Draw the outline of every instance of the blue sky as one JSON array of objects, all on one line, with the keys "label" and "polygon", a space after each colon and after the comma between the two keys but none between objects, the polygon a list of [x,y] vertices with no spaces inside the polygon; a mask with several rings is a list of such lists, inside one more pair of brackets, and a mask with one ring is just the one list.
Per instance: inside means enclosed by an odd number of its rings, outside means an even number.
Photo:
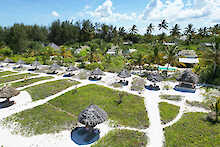
[{"label": "blue sky", "polygon": [[118,26],[125,26],[128,30],[133,24],[137,25],[140,32],[144,33],[146,27],[149,23],[153,23],[156,27],[162,19],[167,19],[170,27],[177,23],[183,28],[190,23],[194,24],[195,27],[199,27],[210,26],[220,22],[220,0],[56,0],[3,0],[0,6],[0,25],[6,26],[10,26],[16,23],[48,25],[53,21],[57,19],[66,20],[71,20],[75,21],[89,18],[90,19],[96,22],[103,22],[108,24],[112,24]]}]

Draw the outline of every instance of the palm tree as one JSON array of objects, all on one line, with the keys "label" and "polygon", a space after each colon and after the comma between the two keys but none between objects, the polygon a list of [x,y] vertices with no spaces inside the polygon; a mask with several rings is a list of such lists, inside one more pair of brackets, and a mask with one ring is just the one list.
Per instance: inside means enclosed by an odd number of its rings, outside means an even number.
[{"label": "palm tree", "polygon": [[126,36],[126,31],[124,27],[119,27],[118,33],[124,40],[125,34]]},{"label": "palm tree", "polygon": [[145,55],[142,53],[137,53],[135,57],[134,56],[135,59],[133,61],[134,64],[139,66],[140,72],[141,74],[141,68],[142,70],[147,58],[146,55]]},{"label": "palm tree", "polygon": [[162,29],[167,30],[168,28],[168,24],[166,20],[164,18],[158,26],[160,31]]},{"label": "palm tree", "polygon": [[212,76],[213,80],[216,76],[216,68],[218,63],[220,63],[220,39],[219,37],[215,37],[214,41],[213,46],[210,50],[210,48],[208,48],[203,52],[202,53],[202,58],[206,60],[208,62],[209,62],[213,64],[213,78]]},{"label": "palm tree", "polygon": [[195,29],[194,29],[192,24],[188,24],[188,25],[185,29],[184,33],[187,37],[187,44],[189,44],[192,40],[192,36],[194,35],[195,31]]},{"label": "palm tree", "polygon": [[180,30],[181,30],[179,25],[177,23],[171,30],[170,32],[171,36],[176,37],[180,38],[179,37],[181,33]]},{"label": "palm tree", "polygon": [[134,41],[135,35],[137,34],[138,30],[136,25],[133,25],[129,32],[130,32],[130,38],[133,43]]},{"label": "palm tree", "polygon": [[152,23],[150,23],[149,26],[148,26],[146,31],[147,35],[151,35],[154,29],[154,27]]},{"label": "palm tree", "polygon": [[177,64],[178,63],[177,60],[177,53],[179,52],[178,47],[179,46],[167,46],[165,49],[166,56],[168,65],[167,66],[167,71],[168,69],[170,64]]},{"label": "palm tree", "polygon": [[137,30],[138,31],[136,24],[135,26],[134,24],[130,30],[130,34],[133,34],[131,35],[136,34],[137,34]]}]

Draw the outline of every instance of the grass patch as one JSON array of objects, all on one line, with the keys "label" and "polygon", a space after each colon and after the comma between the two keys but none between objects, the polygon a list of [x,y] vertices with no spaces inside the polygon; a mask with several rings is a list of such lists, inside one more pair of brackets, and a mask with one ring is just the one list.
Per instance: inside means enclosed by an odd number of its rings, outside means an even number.
[{"label": "grass patch", "polygon": [[94,145],[91,146],[93,147],[143,147],[147,145],[147,137],[144,133],[135,131],[127,130],[114,130],[112,131],[111,131],[104,137],[100,140]]},{"label": "grass patch", "polygon": [[115,88],[119,88],[123,87],[121,83],[115,83],[117,82],[113,83],[112,82],[112,86]]},{"label": "grass patch", "polygon": [[190,101],[186,100],[186,103],[191,106],[200,107],[205,109],[210,110],[209,105],[208,107],[208,103],[200,102],[194,101]]},{"label": "grass patch", "polygon": [[24,77],[27,76],[27,78],[32,76],[36,76],[39,74],[24,73],[26,74],[21,74],[10,76],[0,78],[0,83],[4,83],[18,80],[26,78]]},{"label": "grass patch", "polygon": [[24,81],[16,82],[11,84],[11,86],[15,88],[22,87],[32,84],[36,82],[44,80],[48,80],[53,78],[55,77],[49,76],[45,76],[47,77],[42,77],[36,78],[28,79]]},{"label": "grass patch", "polygon": [[2,71],[4,72],[0,72],[0,76],[4,76],[12,74],[15,74],[17,72],[7,71]]},{"label": "grass patch", "polygon": [[205,120],[205,117],[208,115],[205,113],[187,113],[183,115],[183,116],[177,123],[169,127],[165,128],[165,130],[166,146],[170,147],[174,146],[183,147],[215,147],[220,146],[220,125],[219,123],[215,124],[213,124]]},{"label": "grass patch", "polygon": [[50,105],[48,104],[44,104],[28,110],[15,114],[7,118],[3,121],[3,125],[9,128],[11,127],[10,124],[14,122],[18,122],[19,124],[18,128],[13,128],[13,133],[18,134],[20,134],[24,136],[30,136],[42,134],[47,133],[55,133],[64,130],[70,129],[74,126],[76,126],[77,118],[78,117],[74,118],[68,115],[67,113],[59,111]]},{"label": "grass patch", "polygon": [[169,95],[166,94],[158,96],[162,99],[170,100],[177,101],[181,101],[182,100],[182,96],[180,95]]},{"label": "grass patch", "polygon": [[159,102],[160,115],[162,123],[165,124],[171,121],[178,115],[179,111],[179,107],[171,104],[169,104],[165,102],[161,102],[160,104]]},{"label": "grass patch", "polygon": [[32,95],[32,100],[36,101],[37,100],[42,99],[46,97],[50,96],[62,91],[63,90],[67,89],[67,88],[77,84],[79,84],[79,82],[74,81],[66,79],[62,80],[59,80],[45,83],[34,86],[24,89],[25,90],[30,93],[31,97]]},{"label": "grass patch", "polygon": [[148,119],[147,113],[145,109],[144,100],[142,97],[137,96],[125,93],[122,99],[122,103],[120,104],[119,104],[115,102],[119,100],[119,92],[103,86],[100,86],[92,84],[93,85],[88,85],[66,93],[63,95],[49,102],[50,103],[66,111],[78,116],[78,114],[88,106],[91,104],[95,104],[99,106],[101,108],[106,111],[110,119],[116,122],[116,124],[138,128],[147,128],[149,124]]}]

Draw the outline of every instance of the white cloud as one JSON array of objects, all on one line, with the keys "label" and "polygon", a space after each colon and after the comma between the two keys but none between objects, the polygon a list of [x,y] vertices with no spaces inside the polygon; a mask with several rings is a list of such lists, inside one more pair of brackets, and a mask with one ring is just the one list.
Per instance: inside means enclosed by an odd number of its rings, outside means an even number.
[{"label": "white cloud", "polygon": [[127,21],[131,20],[130,21],[137,17],[136,14],[136,13],[127,14],[125,13],[121,13],[113,12],[113,4],[111,0],[107,0],[102,4],[100,5],[93,11],[86,12],[89,14],[94,17],[100,21],[105,22],[115,22],[120,20],[121,21]]},{"label": "white cloud", "polygon": [[53,15],[55,17],[59,17],[60,16],[58,12],[54,11],[52,11],[51,15]]},{"label": "white cloud", "polygon": [[212,22],[213,19],[216,19],[216,17],[220,19],[220,16],[215,15],[220,11],[220,1],[218,0],[189,0],[184,3],[184,1],[182,0],[168,0],[165,2],[160,1],[162,0],[151,0],[147,5],[142,15],[140,15],[143,20],[152,21],[159,21],[162,19],[167,19],[171,22],[176,23],[183,21],[188,21],[191,23],[196,22],[200,22],[205,19],[206,22]]}]

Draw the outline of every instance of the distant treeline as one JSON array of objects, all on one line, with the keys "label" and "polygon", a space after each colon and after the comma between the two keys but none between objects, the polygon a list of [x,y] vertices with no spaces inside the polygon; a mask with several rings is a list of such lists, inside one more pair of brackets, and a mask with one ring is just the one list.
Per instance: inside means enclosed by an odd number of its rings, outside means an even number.
[{"label": "distant treeline", "polygon": [[[72,45],[77,43],[79,44],[87,42],[96,39],[98,39],[118,45],[124,41],[131,41],[134,43],[150,43],[155,40],[164,41],[174,41],[179,40],[184,34],[185,38],[185,42],[188,44],[193,43],[193,41],[201,42],[202,39],[206,39],[216,35],[216,34],[220,34],[220,25],[216,25],[212,27],[206,28],[208,27],[200,28],[197,31],[190,23],[182,32],[178,23],[171,28],[168,27],[168,23],[164,20],[157,26],[153,26],[152,23],[146,26],[146,33],[143,35],[138,34],[138,30],[136,25],[131,26],[130,30],[126,30],[125,27],[120,27],[118,28],[112,25],[108,25],[103,23],[93,23],[89,20],[78,21],[74,23],[68,21],[64,21],[56,20],[48,27],[45,26],[33,25],[15,24],[10,27],[0,27],[0,48],[7,46],[12,50],[14,54],[19,54],[23,53],[28,49],[38,49],[45,45],[53,42],[58,45]],[[157,30],[162,33],[158,35],[152,35],[152,32]],[[165,32],[169,32],[168,36]]]}]

